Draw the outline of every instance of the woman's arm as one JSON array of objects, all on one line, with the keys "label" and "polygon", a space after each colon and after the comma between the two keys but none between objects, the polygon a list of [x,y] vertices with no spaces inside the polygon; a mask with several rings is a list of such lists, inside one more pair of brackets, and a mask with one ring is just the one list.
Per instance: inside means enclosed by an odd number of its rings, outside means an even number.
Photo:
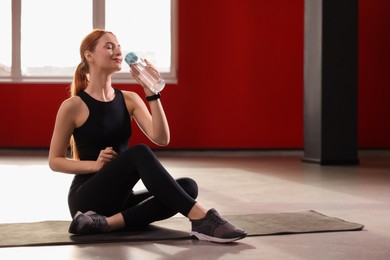
[{"label": "woman's arm", "polygon": [[[145,104],[142,100],[137,94],[128,92],[127,98],[130,101],[125,103],[130,104],[128,107],[129,112],[135,119],[140,128],[149,139],[156,144],[161,146],[165,146],[169,144],[170,140],[170,132],[168,122],[164,111],[160,99],[149,101],[150,112]],[[134,77],[132,69],[130,71],[131,74],[143,88],[146,96],[154,95],[154,93],[139,80],[138,77]],[[145,59],[147,66],[159,74],[155,67],[149,61]]]},{"label": "woman's arm", "polygon": [[[149,102],[150,113],[146,105],[139,95],[133,92],[123,91],[129,113],[133,116],[140,128],[149,139],[156,144],[162,146],[168,145],[170,140],[170,134],[168,122],[166,117],[160,99],[154,100]],[[150,95],[154,94],[151,91],[145,90],[146,95]]]},{"label": "woman's arm", "polygon": [[66,153],[69,146],[69,141],[75,127],[79,124],[81,111],[85,111],[88,112],[88,110],[82,109],[83,103],[78,97],[73,97],[63,102],[58,111],[55,123],[55,125],[51,141],[49,153],[49,167],[54,171],[66,173],[70,173],[79,174],[96,172],[102,168],[106,163],[116,157],[116,152],[109,148],[102,150],[97,161],[79,161],[66,158]]}]

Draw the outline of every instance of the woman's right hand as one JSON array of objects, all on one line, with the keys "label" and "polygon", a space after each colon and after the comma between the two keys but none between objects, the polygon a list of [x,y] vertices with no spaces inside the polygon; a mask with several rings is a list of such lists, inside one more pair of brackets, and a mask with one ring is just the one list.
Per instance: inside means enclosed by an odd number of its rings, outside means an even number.
[{"label": "woman's right hand", "polygon": [[98,158],[96,161],[97,168],[96,171],[98,171],[102,169],[105,165],[117,157],[118,155],[113,149],[112,147],[108,147],[103,150],[100,151]]}]

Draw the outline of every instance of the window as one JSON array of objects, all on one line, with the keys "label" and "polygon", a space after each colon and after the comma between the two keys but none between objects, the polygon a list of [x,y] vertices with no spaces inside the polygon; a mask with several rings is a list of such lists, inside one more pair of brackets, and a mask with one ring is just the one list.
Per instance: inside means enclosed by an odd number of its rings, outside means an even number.
[{"label": "window", "polygon": [[0,31],[1,39],[0,58],[0,77],[11,77],[11,69],[12,49],[11,44],[12,46],[12,40],[11,26],[9,26],[11,23],[11,0],[4,0],[1,2],[0,15]]},{"label": "window", "polygon": [[[157,68],[167,82],[176,83],[176,0],[117,0],[113,1],[101,0],[86,1],[72,0],[61,1],[57,0],[1,0],[0,7],[0,34],[2,39],[2,48],[0,48],[0,81],[22,82],[71,82],[75,67],[80,63],[79,48],[82,38],[94,28],[103,28],[114,33],[118,37],[124,56],[131,51],[151,61]],[[121,72],[114,74],[114,82],[121,83],[128,83],[132,81],[129,75],[129,66],[123,61]]]},{"label": "window", "polygon": [[79,51],[78,53],[80,43],[83,37],[91,31],[92,25],[92,1],[69,0],[63,1],[37,0],[32,1],[22,0],[21,5],[21,50],[20,54],[21,60],[21,70],[22,76],[29,77],[50,77],[54,76],[61,77],[72,76],[76,65],[80,62]]}]

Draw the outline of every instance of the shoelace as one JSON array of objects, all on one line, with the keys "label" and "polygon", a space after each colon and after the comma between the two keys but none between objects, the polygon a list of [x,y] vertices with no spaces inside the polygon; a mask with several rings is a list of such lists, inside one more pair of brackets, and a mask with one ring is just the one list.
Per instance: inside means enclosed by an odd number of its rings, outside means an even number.
[{"label": "shoelace", "polygon": [[104,217],[101,216],[96,214],[92,214],[94,215],[89,215],[91,218],[93,222],[91,223],[91,227],[93,230],[100,231],[105,231],[106,227],[106,222],[104,221]]},{"label": "shoelace", "polygon": [[209,219],[212,224],[216,224],[221,225],[227,222],[226,220],[222,218],[219,214],[214,214],[212,215],[214,216]]}]

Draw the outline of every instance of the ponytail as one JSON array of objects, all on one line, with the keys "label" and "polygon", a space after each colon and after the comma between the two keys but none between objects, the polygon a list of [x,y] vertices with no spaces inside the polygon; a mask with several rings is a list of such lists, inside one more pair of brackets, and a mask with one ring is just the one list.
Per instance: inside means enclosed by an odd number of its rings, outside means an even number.
[{"label": "ponytail", "polygon": [[80,91],[86,89],[86,88],[88,84],[88,79],[87,75],[88,71],[88,68],[85,67],[89,66],[83,60],[77,67],[75,71],[73,81],[71,85],[70,91],[70,95],[72,96],[76,96]]},{"label": "ponytail", "polygon": [[[70,88],[70,95],[75,97],[78,93],[86,88],[88,84],[88,79],[87,74],[88,70],[86,67],[87,62],[86,64],[83,60],[77,67],[74,74],[74,78]],[[71,154],[71,155],[74,160],[79,160],[79,158],[76,143],[74,139],[74,136],[72,134],[70,142]]]}]

